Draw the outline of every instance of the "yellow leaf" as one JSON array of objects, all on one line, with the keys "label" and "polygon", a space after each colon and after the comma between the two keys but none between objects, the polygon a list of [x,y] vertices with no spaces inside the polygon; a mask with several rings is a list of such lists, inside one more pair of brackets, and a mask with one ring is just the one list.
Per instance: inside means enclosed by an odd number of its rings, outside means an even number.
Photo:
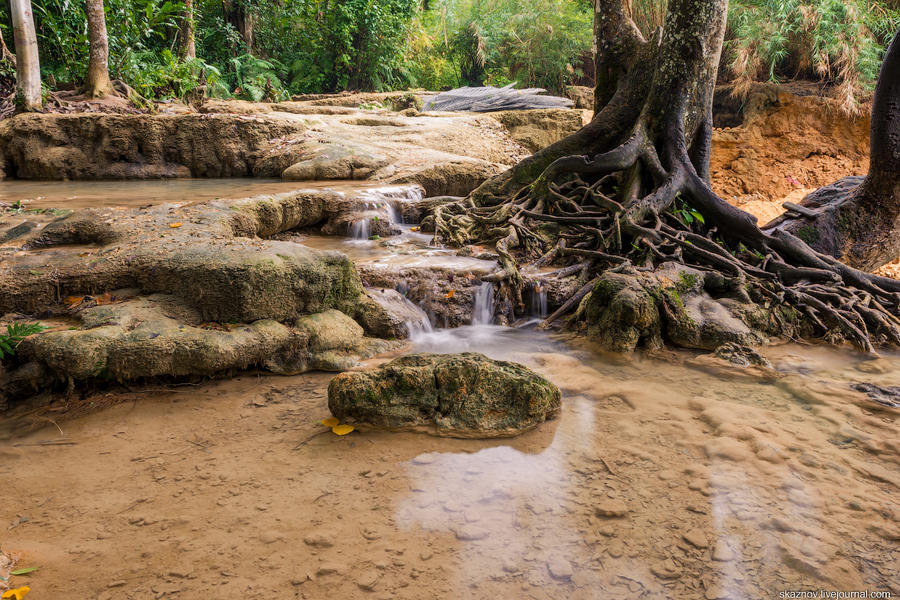
[{"label": "yellow leaf", "polygon": [[450,290],[450,292],[445,295],[446,300],[447,299],[450,299],[454,297],[455,295],[455,290]]},{"label": "yellow leaf", "polygon": [[30,592],[30,586],[24,586],[19,588],[9,590],[3,593],[2,598],[4,600],[8,599],[21,600]]},{"label": "yellow leaf", "polygon": [[84,296],[69,296],[64,299],[64,303],[74,306],[80,304],[84,301]]},{"label": "yellow leaf", "polygon": [[171,229],[172,228],[178,228],[182,226],[184,224],[180,222],[176,222],[178,223],[172,223],[169,225]]},{"label": "yellow leaf", "polygon": [[320,421],[321,424],[327,427],[334,427],[338,425],[339,425],[339,419],[338,419],[334,417],[329,417],[331,418],[327,418]]},{"label": "yellow leaf", "polygon": [[341,425],[337,425],[332,427],[332,432],[340,436],[346,435],[350,433],[356,428],[350,425],[343,424]]}]

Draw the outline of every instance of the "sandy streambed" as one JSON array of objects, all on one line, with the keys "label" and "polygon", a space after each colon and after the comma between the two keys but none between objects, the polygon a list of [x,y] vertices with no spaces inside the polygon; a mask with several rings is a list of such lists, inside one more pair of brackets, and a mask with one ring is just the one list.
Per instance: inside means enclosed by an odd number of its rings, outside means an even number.
[{"label": "sandy streambed", "polygon": [[358,433],[338,438],[316,423],[326,415],[327,373],[288,378],[249,376],[197,386],[97,395],[71,411],[86,413],[0,445],[0,547],[21,554],[19,566],[41,566],[37,574],[12,579],[43,598],[242,598],[598,598],[763,598],[791,589],[865,589],[898,592],[900,451],[896,409],[883,408],[849,389],[848,382],[900,385],[900,356],[871,361],[837,350],[792,346],[769,348],[765,352],[782,374],[776,381],[716,375],[684,365],[687,353],[660,359],[607,357],[537,332],[479,327],[437,332],[417,339],[416,349],[446,351],[476,350],[526,363],[564,388],[563,417],[516,439],[500,441],[451,440],[418,434]]}]

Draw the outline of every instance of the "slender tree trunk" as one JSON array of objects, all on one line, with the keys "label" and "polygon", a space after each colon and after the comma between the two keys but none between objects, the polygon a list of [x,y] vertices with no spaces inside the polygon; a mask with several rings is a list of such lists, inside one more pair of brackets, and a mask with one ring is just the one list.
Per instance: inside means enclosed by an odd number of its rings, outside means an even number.
[{"label": "slender tree trunk", "polygon": [[11,0],[11,7],[17,63],[17,101],[22,110],[29,111],[39,111],[42,107],[40,72],[38,49],[30,0]]},{"label": "slender tree trunk", "polygon": [[802,239],[818,251],[832,255],[851,265],[864,270],[872,270],[900,257],[900,42],[897,34],[885,54],[873,102],[870,137],[870,168],[867,177],[848,177],[810,194],[802,204],[813,210],[814,216],[784,216],[768,224],[767,229],[788,231]]},{"label": "slender tree trunk", "polygon": [[86,12],[88,25],[90,52],[88,69],[85,87],[87,95],[93,98],[98,98],[113,93],[108,70],[109,53],[108,38],[103,0],[86,0]]},{"label": "slender tree trunk", "polygon": [[183,59],[191,60],[196,58],[195,34],[195,16],[193,0],[184,0],[184,11],[179,30],[180,40],[180,54]]}]

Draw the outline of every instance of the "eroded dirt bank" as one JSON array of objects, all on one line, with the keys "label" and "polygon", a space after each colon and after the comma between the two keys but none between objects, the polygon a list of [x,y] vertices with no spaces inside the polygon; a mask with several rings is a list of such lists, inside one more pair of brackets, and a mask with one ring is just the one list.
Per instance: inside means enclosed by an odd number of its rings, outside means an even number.
[{"label": "eroded dirt bank", "polygon": [[197,386],[94,395],[71,407],[73,411],[110,407],[2,445],[0,503],[3,550],[20,552],[19,566],[41,566],[27,581],[37,597],[130,598],[270,597],[275,598],[766,598],[795,589],[875,590],[897,592],[900,443],[895,412],[848,388],[850,382],[900,385],[898,357],[869,362],[834,350],[785,346],[766,350],[779,373],[747,372],[677,355],[670,361],[610,358],[533,333],[469,329],[422,339],[417,349],[457,351],[474,346],[494,357],[517,360],[544,374],[564,389],[562,417],[518,438],[501,442],[441,439],[421,434],[358,433],[339,438],[316,422],[326,416],[326,373],[283,378],[249,376]]},{"label": "eroded dirt bank", "polygon": [[786,200],[799,202],[806,194],[846,176],[864,174],[868,171],[869,137],[870,120],[867,107],[858,115],[847,115],[838,108],[836,101],[802,90],[806,95],[795,94],[781,87],[759,85],[746,99],[732,98],[728,87],[717,90],[717,128],[714,132],[711,162],[711,177],[714,190],[724,198],[758,217],[763,224],[784,212],[781,203]]}]

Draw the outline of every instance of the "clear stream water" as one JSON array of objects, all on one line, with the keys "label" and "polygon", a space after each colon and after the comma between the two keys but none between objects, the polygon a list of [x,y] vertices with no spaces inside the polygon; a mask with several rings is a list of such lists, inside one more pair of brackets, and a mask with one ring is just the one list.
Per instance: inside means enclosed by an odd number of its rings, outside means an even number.
[{"label": "clear stream water", "polygon": [[[587,340],[540,331],[492,326],[493,287],[486,283],[478,292],[471,326],[435,330],[421,323],[404,352],[476,352],[528,365],[558,385],[563,393],[563,414],[531,432],[510,440],[454,440],[413,433],[357,432],[343,438],[320,434],[329,374],[284,378],[255,376],[154,393],[62,425],[75,446],[10,448],[14,461],[0,461],[0,480],[16,479],[16,486],[0,486],[0,523],[29,515],[32,523],[4,532],[3,548],[20,548],[42,565],[44,591],[95,597],[112,581],[125,598],[151,597],[167,590],[182,597],[431,598],[705,598],[710,600],[777,598],[780,592],[805,589],[899,593],[900,545],[900,429],[896,413],[851,390],[852,383],[900,386],[900,354],[886,353],[877,360],[842,349],[784,343],[762,349],[776,369],[768,375],[710,362],[693,351],[668,351],[655,356],[605,354]],[[437,266],[465,259],[428,246],[426,237],[405,227],[402,255],[389,243],[320,236],[299,239],[312,247],[342,250],[359,262]],[[166,182],[169,201],[198,194],[195,182]],[[75,552],[110,572],[100,582],[67,553]],[[60,199],[83,184],[50,184],[44,197]],[[109,203],[130,202],[117,184],[102,188]],[[22,440],[28,445],[60,434],[53,427]],[[244,196],[262,191],[248,182],[236,183]],[[19,183],[0,183],[8,203]],[[224,183],[210,182],[204,193],[219,194]],[[538,292],[533,313],[546,313]]]}]

